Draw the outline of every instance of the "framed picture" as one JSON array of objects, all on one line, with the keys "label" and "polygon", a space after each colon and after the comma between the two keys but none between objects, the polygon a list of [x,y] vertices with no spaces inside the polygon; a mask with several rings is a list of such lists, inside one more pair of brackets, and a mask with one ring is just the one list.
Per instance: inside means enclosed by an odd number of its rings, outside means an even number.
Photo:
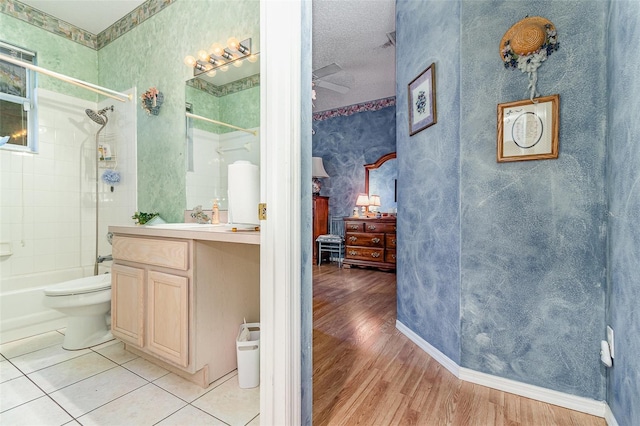
[{"label": "framed picture", "polygon": [[435,63],[433,63],[408,84],[409,125],[409,132],[411,136],[423,130],[437,122],[436,107]]},{"label": "framed picture", "polygon": [[498,128],[497,135],[497,162],[504,162],[558,158],[559,150],[559,94],[537,98],[533,101],[529,100],[516,101],[508,103],[498,104],[497,123]]}]

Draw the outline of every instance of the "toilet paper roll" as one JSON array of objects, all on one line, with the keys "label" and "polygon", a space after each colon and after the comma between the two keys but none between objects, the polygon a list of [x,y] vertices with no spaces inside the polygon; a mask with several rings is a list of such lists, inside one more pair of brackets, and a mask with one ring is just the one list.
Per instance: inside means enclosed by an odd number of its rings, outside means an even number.
[{"label": "toilet paper roll", "polygon": [[247,161],[237,161],[228,166],[228,199],[229,205],[228,209],[229,219],[229,223],[236,224],[242,224],[259,225],[258,215],[259,193],[260,189],[259,178],[259,167]]}]

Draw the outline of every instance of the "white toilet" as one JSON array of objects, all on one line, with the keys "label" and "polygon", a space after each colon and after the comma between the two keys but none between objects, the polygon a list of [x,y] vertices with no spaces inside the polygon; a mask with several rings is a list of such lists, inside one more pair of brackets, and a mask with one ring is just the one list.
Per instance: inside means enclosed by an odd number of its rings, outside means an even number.
[{"label": "white toilet", "polygon": [[107,318],[111,305],[111,274],[102,274],[68,281],[48,287],[44,291],[44,306],[54,309],[68,316],[68,322],[62,347],[68,350],[75,350],[87,348],[113,339],[108,325]]}]

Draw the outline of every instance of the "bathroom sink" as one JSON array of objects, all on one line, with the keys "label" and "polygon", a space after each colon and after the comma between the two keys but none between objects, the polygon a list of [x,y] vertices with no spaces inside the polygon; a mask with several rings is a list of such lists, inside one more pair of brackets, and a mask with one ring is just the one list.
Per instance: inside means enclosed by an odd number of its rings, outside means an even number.
[{"label": "bathroom sink", "polygon": [[164,224],[150,225],[147,226],[151,228],[162,229],[208,229],[229,226],[226,224],[209,224],[187,223],[162,223]]}]

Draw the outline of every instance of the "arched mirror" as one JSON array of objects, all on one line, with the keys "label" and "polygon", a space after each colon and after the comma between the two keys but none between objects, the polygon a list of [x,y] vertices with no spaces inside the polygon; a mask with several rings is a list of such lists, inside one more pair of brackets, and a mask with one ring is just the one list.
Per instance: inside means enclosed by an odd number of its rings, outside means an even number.
[{"label": "arched mirror", "polygon": [[397,210],[397,167],[396,152],[392,152],[381,156],[376,162],[365,165],[365,191],[369,196],[378,195],[380,200],[380,205],[377,210],[383,213],[395,213]]}]

